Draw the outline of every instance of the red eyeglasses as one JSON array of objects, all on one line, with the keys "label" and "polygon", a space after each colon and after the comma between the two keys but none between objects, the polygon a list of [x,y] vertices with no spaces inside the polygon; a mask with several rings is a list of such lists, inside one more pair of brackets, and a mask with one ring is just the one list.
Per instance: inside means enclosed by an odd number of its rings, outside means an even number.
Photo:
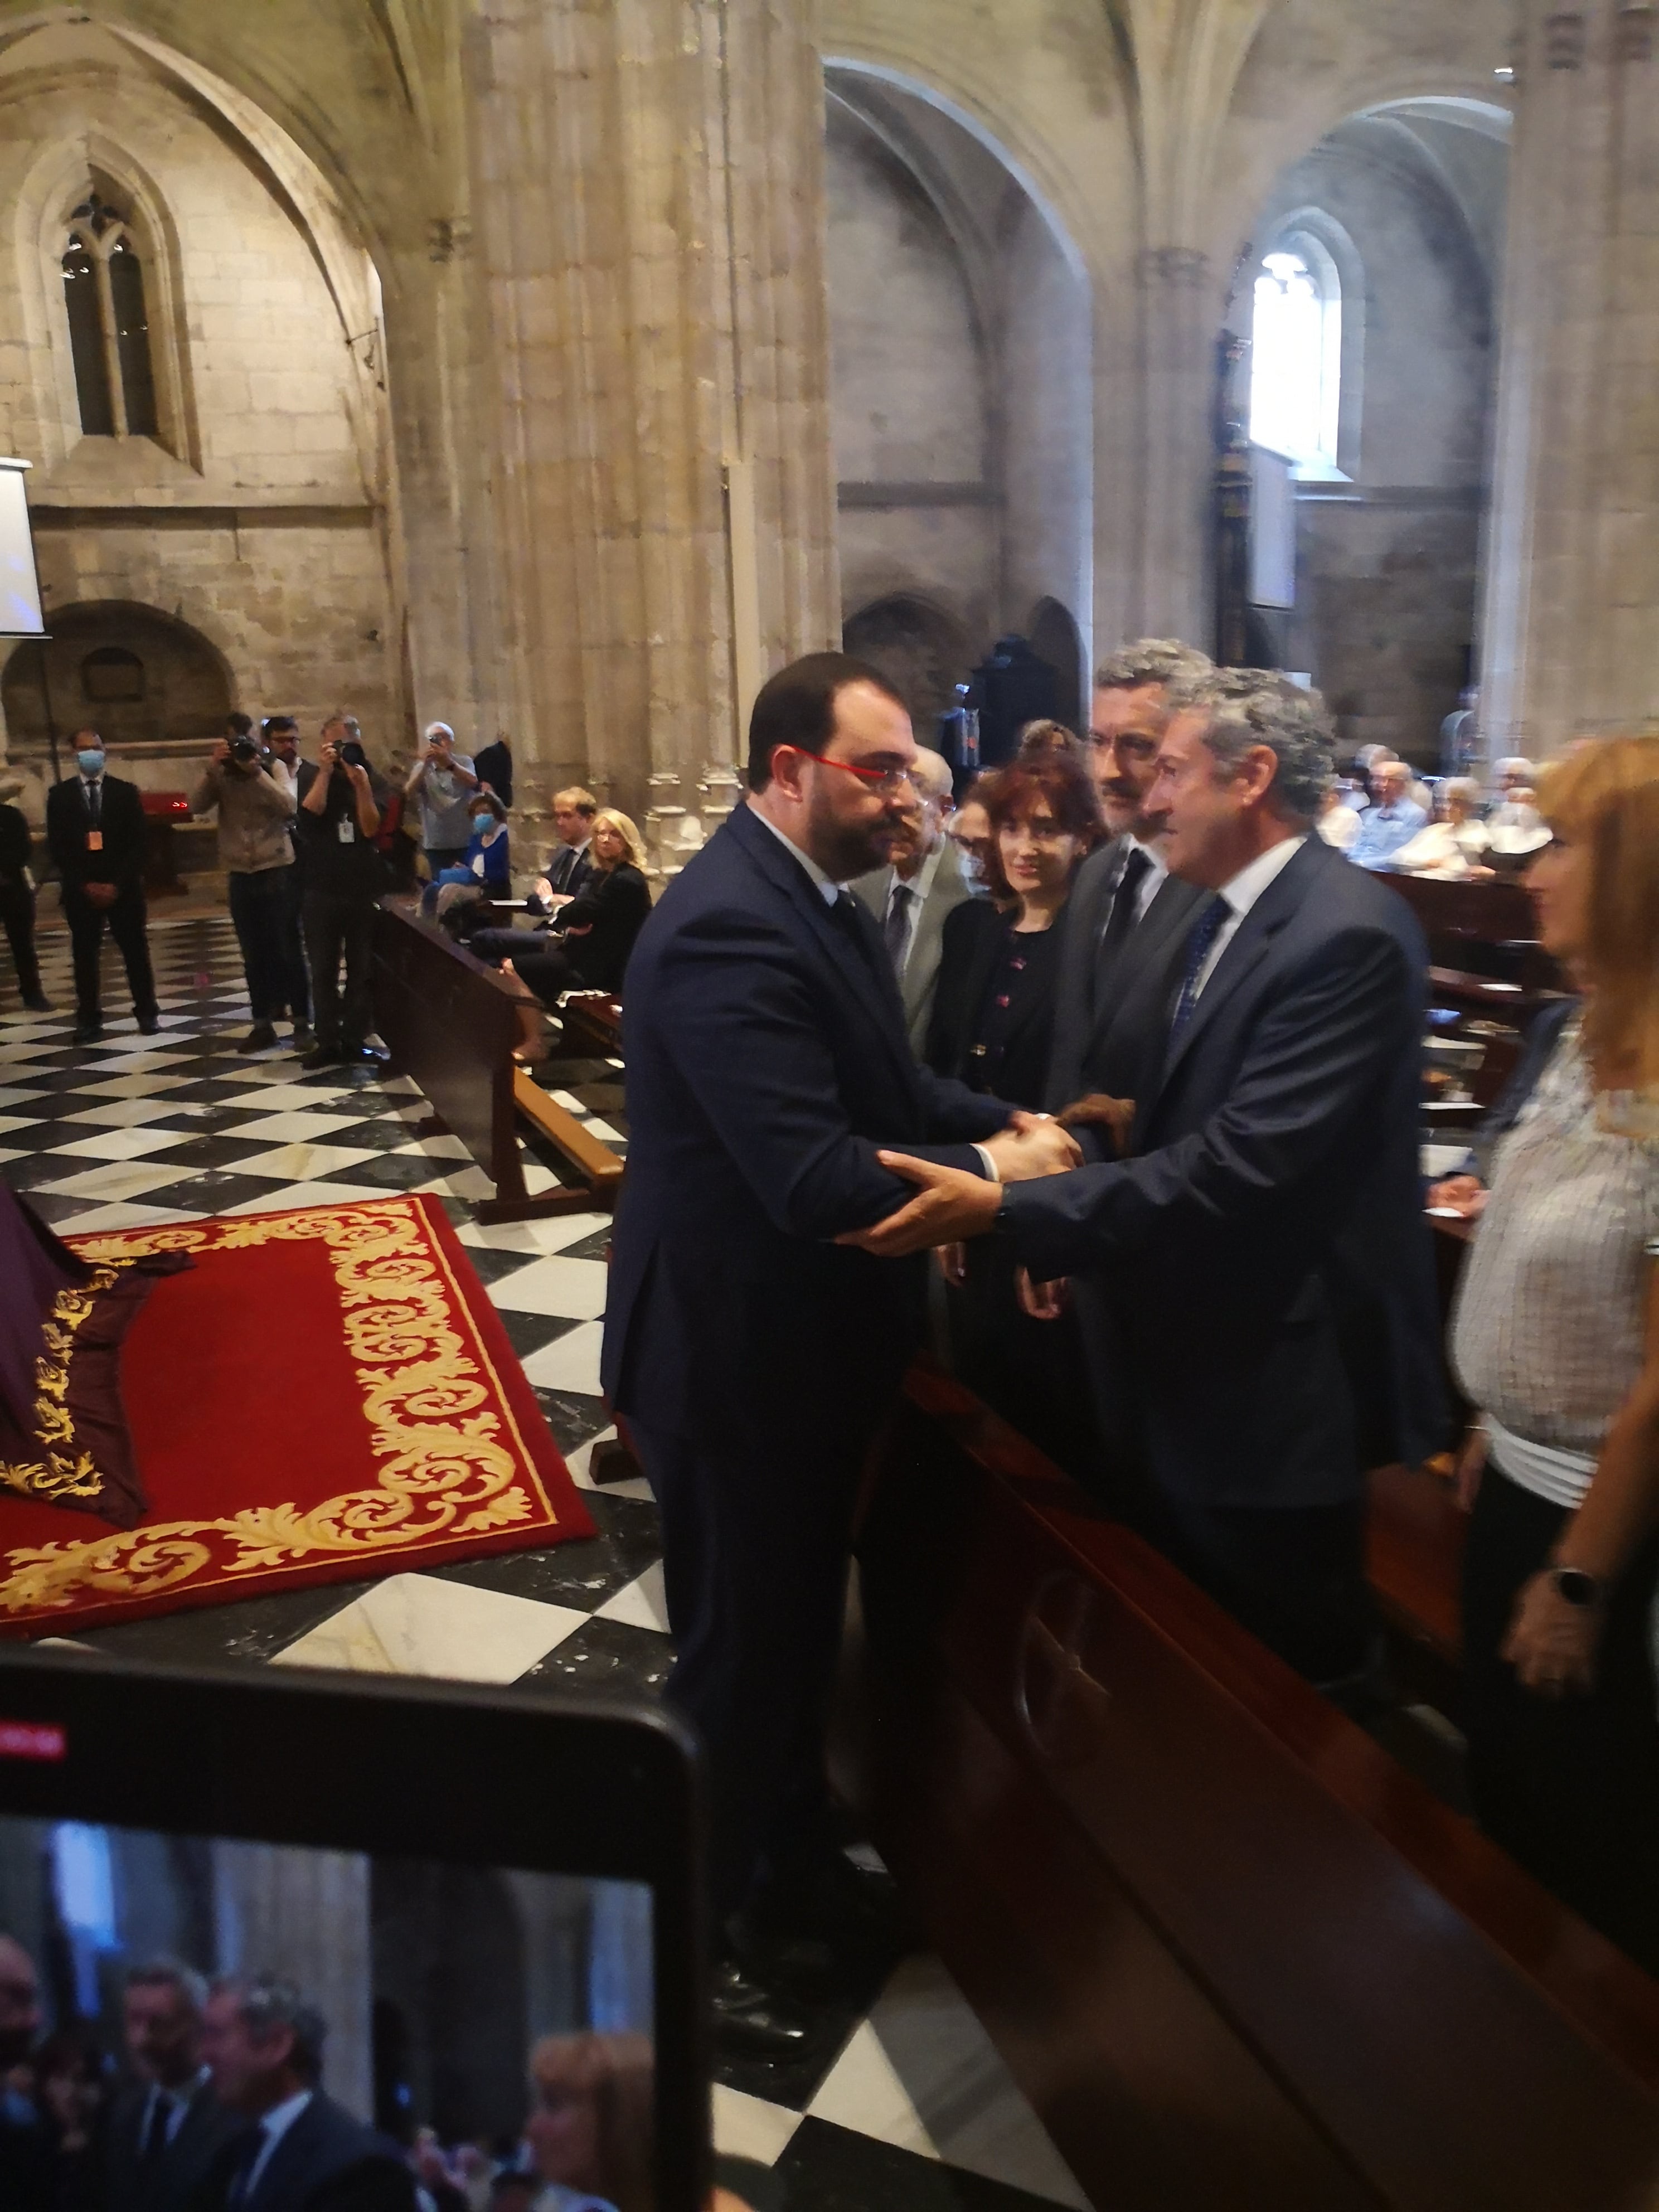
[{"label": "red eyeglasses", "polygon": [[906,787],[914,787],[915,779],[908,768],[871,769],[833,758],[802,747],[789,747],[810,760],[851,774],[883,795],[893,795]]}]

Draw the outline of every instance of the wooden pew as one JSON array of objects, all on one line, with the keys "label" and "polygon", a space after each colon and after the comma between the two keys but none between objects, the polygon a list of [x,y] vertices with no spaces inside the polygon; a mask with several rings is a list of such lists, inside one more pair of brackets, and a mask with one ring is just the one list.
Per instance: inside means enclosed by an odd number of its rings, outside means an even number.
[{"label": "wooden pew", "polygon": [[[381,901],[374,940],[374,1005],[376,1024],[389,1049],[392,1071],[412,1077],[435,1109],[436,1125],[458,1135],[495,1186],[495,1196],[477,1208],[484,1222],[528,1218],[612,1205],[623,1171],[623,1162],[514,1064],[512,1053],[519,1039],[518,995],[507,978],[419,913],[416,898],[393,895]],[[514,1123],[522,1112],[573,1170],[576,1182],[532,1196],[526,1189]]]},{"label": "wooden pew", "polygon": [[1591,2212],[1649,2203],[1659,2181],[1659,1990],[1144,1546],[1094,1513],[1079,1492],[952,1381],[918,1369],[879,1462],[862,1542],[866,1688],[862,1784],[873,1835],[944,1958],[1091,2201],[1115,2212]]},{"label": "wooden pew", "polygon": [[560,1053],[586,1054],[606,1059],[620,1057],[622,1048],[622,1007],[620,999],[611,994],[595,991],[569,993],[560,1004],[559,1017],[563,1036],[557,1048]]}]

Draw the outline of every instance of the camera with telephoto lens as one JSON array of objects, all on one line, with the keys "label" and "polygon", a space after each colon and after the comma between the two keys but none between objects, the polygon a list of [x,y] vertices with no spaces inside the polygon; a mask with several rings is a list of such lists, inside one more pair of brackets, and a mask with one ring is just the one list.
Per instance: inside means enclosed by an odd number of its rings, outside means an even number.
[{"label": "camera with telephoto lens", "polygon": [[250,765],[259,759],[261,748],[250,735],[237,735],[229,740],[229,753],[232,760],[241,765]]},{"label": "camera with telephoto lens", "polygon": [[343,764],[366,769],[368,765],[368,757],[363,745],[357,739],[349,739],[339,749],[338,758]]}]

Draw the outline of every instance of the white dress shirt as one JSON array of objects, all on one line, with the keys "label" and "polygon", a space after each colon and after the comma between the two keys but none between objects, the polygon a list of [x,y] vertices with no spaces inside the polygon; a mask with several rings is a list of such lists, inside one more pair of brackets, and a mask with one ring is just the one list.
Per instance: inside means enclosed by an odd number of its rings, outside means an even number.
[{"label": "white dress shirt", "polygon": [[1193,999],[1200,998],[1228,945],[1248,914],[1306,842],[1305,835],[1287,837],[1262,854],[1220,888],[1219,895],[1231,910],[1218,932],[1207,957],[1194,982]]},{"label": "white dress shirt", "polygon": [[1131,853],[1139,851],[1150,864],[1137,889],[1135,921],[1138,925],[1145,917],[1151,904],[1165,881],[1170,872],[1162,840],[1143,841],[1132,836],[1129,839],[1129,851],[1125,854],[1126,867]]},{"label": "white dress shirt", "polygon": [[259,2124],[264,2139],[243,2184],[238,2201],[244,2205],[252,2200],[265,2170],[279,2143],[312,2101],[314,2091],[305,2089],[265,2113]]}]

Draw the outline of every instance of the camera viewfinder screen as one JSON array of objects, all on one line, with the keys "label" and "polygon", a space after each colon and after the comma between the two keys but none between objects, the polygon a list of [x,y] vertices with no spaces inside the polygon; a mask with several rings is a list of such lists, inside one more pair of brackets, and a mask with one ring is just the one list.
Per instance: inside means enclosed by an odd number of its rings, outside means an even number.
[{"label": "camera viewfinder screen", "polygon": [[653,1904],[647,1885],[0,1815],[0,2205],[15,2212],[652,2212],[653,2136]]}]

